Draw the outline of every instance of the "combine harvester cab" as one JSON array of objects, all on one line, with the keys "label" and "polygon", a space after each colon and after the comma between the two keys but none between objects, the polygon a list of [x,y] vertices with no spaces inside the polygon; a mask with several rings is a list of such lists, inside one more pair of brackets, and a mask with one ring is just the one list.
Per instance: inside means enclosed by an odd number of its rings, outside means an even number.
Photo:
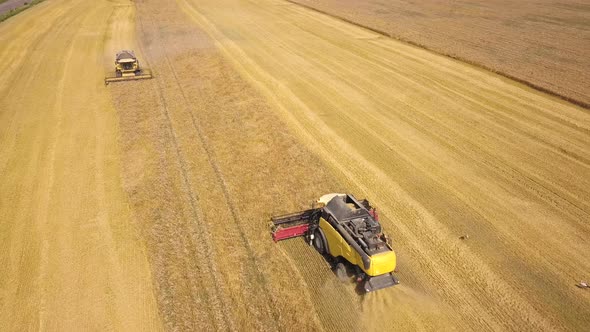
[{"label": "combine harvester cab", "polygon": [[115,76],[105,78],[105,85],[114,82],[127,81],[132,80],[151,79],[152,75],[150,72],[145,70],[140,67],[139,62],[136,57],[133,51],[127,50],[122,50],[116,54],[115,61]]},{"label": "combine harvester cab", "polygon": [[396,256],[387,238],[383,233],[376,211],[367,200],[358,201],[350,194],[329,194],[321,197],[318,201],[319,207],[312,209],[271,218],[272,224],[272,237],[275,242],[301,236],[305,237],[307,242],[314,246],[318,252],[331,261],[334,269],[339,278],[344,281],[348,280],[347,273],[347,266],[354,271],[355,278],[362,290],[366,293],[393,286],[400,283],[393,274],[396,266]]}]

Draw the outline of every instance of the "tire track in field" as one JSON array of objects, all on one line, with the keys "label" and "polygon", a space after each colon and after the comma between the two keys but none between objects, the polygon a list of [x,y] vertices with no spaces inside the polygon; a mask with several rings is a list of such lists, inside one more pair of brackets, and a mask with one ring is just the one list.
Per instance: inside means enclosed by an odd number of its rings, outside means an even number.
[{"label": "tire track in field", "polygon": [[[267,234],[268,209],[293,209],[293,204],[324,194],[325,186],[314,186],[315,179],[326,183],[325,172],[309,169],[320,164],[301,149],[293,137],[276,124],[279,120],[267,108],[261,97],[228,66],[203,32],[195,27],[186,27],[170,5],[161,11],[157,1],[137,3],[140,11],[152,4],[158,18],[148,13],[142,16],[156,20],[158,36],[150,36],[150,24],[144,22],[146,28],[141,38],[145,45],[167,50],[166,56],[150,50],[147,58],[166,96],[169,114],[181,154],[186,164],[186,172],[202,216],[201,222],[209,239],[216,239],[213,245],[215,255],[221,259],[213,259],[226,289],[217,289],[219,294],[229,300],[229,308],[239,329],[274,330],[294,329],[317,330],[322,328],[308,297],[301,296],[305,284],[296,278],[293,267],[285,266],[280,256],[270,251],[279,250]],[[117,101],[123,121],[127,151],[131,151],[131,158],[126,157],[131,177],[128,181],[134,207],[144,221],[159,224],[158,215],[142,215],[141,203],[147,201],[157,211],[166,208],[165,198],[157,194],[145,195],[151,188],[150,183],[156,175],[156,190],[167,190],[173,184],[165,181],[158,183],[157,174],[151,174],[151,166],[144,164],[152,154],[140,151],[145,145],[165,143],[167,139],[156,133],[168,131],[165,115],[155,122],[163,124],[162,129],[147,134],[142,128],[152,128],[150,112],[156,109],[161,113],[160,98],[156,88],[145,90],[153,81],[134,82],[138,89],[133,89],[131,84],[120,85]],[[214,160],[223,176],[229,197],[241,197],[240,201],[232,201],[242,224],[249,226],[244,232],[257,259],[265,262],[266,286],[273,294],[260,293],[252,265],[240,239],[240,235],[231,222],[231,212],[225,203],[222,189],[193,128],[190,113],[181,111],[187,107],[176,86],[179,82],[185,92],[187,100],[209,144]],[[173,289],[184,282],[172,276],[158,278],[160,294],[172,288],[171,292],[159,297],[164,319],[171,328],[181,326],[176,317],[184,318],[185,326],[195,326],[196,318],[185,313],[196,308],[182,298],[189,293],[179,293]],[[167,247],[166,238],[170,236],[155,230],[163,242],[148,246],[156,249],[151,255],[172,251],[173,255],[163,254],[178,261],[189,253]],[[274,161],[294,167],[274,173],[272,161],[270,166],[258,159],[250,162],[251,154],[257,155],[261,150],[268,149]],[[169,271],[190,274],[187,267],[172,263],[168,266],[155,267],[156,275]],[[164,162],[157,171],[174,171],[176,165],[167,165],[165,161],[169,155],[174,159],[175,152],[172,147],[169,152],[158,153]],[[168,70],[169,61],[178,68],[176,81]],[[204,39],[197,46],[181,36]],[[121,97],[131,94],[141,94],[143,101]],[[182,194],[173,196],[179,198],[177,209],[183,208]],[[257,208],[261,202],[273,202],[263,209]],[[176,224],[163,212],[163,220]],[[274,305],[275,317],[267,308]],[[149,95],[157,95],[157,101],[152,102]],[[194,218],[187,214],[184,219],[192,222]],[[192,75],[191,67],[196,67],[197,76]],[[269,297],[277,299],[277,303],[269,303]],[[198,271],[193,275],[201,277],[204,271]],[[143,173],[146,178],[134,180]],[[305,188],[297,189],[299,184],[304,184]],[[244,133],[242,125],[249,129]],[[200,302],[206,308],[206,301]],[[249,194],[259,191],[255,196]]]},{"label": "tire track in field", "polygon": [[[229,193],[227,184],[214,158],[214,154],[209,143],[207,138],[205,137],[201,128],[198,124],[192,112],[188,111],[190,114],[191,122],[196,132],[202,146],[206,153],[208,163],[213,170],[222,189],[223,195],[231,213],[231,220],[237,229],[241,242],[243,243],[252,265],[257,269],[254,272],[256,279],[263,294],[271,300],[267,303],[276,303],[276,299],[273,298],[272,294],[267,287],[268,283],[265,276],[260,269],[260,265],[257,261],[255,254],[250,244],[245,235],[244,230],[239,220],[241,220],[237,209]],[[170,59],[166,54],[166,62],[173,75],[176,82],[180,82],[175,68],[171,64]],[[185,91],[180,83],[178,83],[178,88],[182,95],[185,105],[189,104]],[[267,307],[273,318],[272,322],[278,323],[279,316],[271,307]],[[274,329],[278,329],[278,325],[274,324]]]},{"label": "tire track in field", "polygon": [[[157,55],[151,54],[151,58],[159,58],[163,61],[164,67],[163,72],[168,72],[172,74],[174,83],[166,84],[166,89],[173,88],[181,93],[180,97],[174,102],[180,101],[180,105],[175,105],[180,109],[184,109],[185,113],[191,116],[186,118],[192,123],[193,129],[197,134],[197,138],[201,141],[207,157],[207,161],[209,165],[218,179],[218,183],[222,189],[223,195],[228,202],[228,207],[231,213],[230,219],[232,218],[241,240],[245,245],[247,253],[253,263],[257,263],[254,253],[247,240],[241,225],[238,221],[240,217],[234,204],[232,203],[227,186],[219,168],[214,159],[213,152],[195,119],[193,114],[189,111],[187,97],[178,75],[173,67],[172,62],[168,54]],[[277,329],[279,320],[276,311],[267,306],[277,301],[267,287],[267,281],[260,271],[260,267],[257,265],[248,264],[248,269],[253,268],[255,270],[248,273],[254,275],[251,277],[244,276],[245,280],[255,280],[260,289],[253,291],[257,294],[268,297],[271,299],[264,302],[269,316],[274,317],[266,322],[275,326],[271,329]],[[176,137],[177,148],[181,158],[183,154],[181,144]],[[185,163],[185,177],[190,185],[191,179],[186,170],[186,160]],[[167,41],[156,38],[155,42],[164,46]],[[167,52],[174,53],[175,47],[168,47]],[[168,114],[168,122],[173,123],[172,114]],[[160,93],[164,94],[164,90],[160,85]],[[243,298],[245,304],[248,300],[247,298]],[[242,297],[246,294],[242,292]],[[174,128],[174,124],[170,124]]]},{"label": "tire track in field", "polygon": [[[212,250],[213,247],[211,241],[205,233],[204,227],[201,221],[202,217],[189,178],[187,168],[187,163],[182,154],[176,131],[175,131],[168,106],[165,90],[157,77],[156,80],[157,93],[162,107],[162,111],[166,120],[166,126],[169,137],[171,137],[177,162],[182,173],[182,179],[184,188],[189,200],[192,218],[192,221],[196,227],[197,233],[197,242],[186,243],[184,247],[190,247],[196,257],[200,256],[201,251],[205,252],[204,256],[200,258],[200,267],[206,270],[202,274],[210,276],[213,281],[213,287],[205,286],[201,288],[205,295],[205,299],[208,309],[207,310],[213,321],[217,330],[235,330],[236,328],[231,315],[228,311],[229,303],[215,291],[221,289],[222,285],[218,277],[215,264],[209,264],[216,261],[215,255]],[[148,19],[150,26],[149,30],[146,26],[145,21],[140,14],[137,18],[142,31],[146,32],[155,30],[155,26],[152,19]],[[150,55],[149,47],[146,52],[145,47],[140,43],[143,54]],[[165,53],[166,57],[168,70],[173,70]],[[208,308],[212,306],[215,312]],[[144,62],[149,64],[147,58]],[[198,243],[204,243],[204,245],[199,245]],[[178,81],[175,85],[179,86]]]},{"label": "tire track in field", "polygon": [[[165,67],[172,75],[177,88],[181,95],[182,101],[184,111],[189,114],[193,129],[197,135],[201,144],[207,155],[207,162],[212,169],[222,190],[224,198],[231,214],[231,221],[238,231],[239,237],[245,248],[250,261],[256,271],[249,272],[255,275],[254,279],[256,280],[260,289],[256,293],[269,297],[267,304],[277,303],[272,294],[268,288],[268,283],[265,276],[261,271],[260,266],[252,249],[244,233],[243,227],[239,221],[241,219],[229,193],[226,182],[217,164],[214,159],[214,154],[208,141],[188,105],[189,105],[186,92],[182,86],[176,70],[167,52],[164,51]],[[274,324],[273,330],[278,328],[279,317],[276,311],[267,305],[266,309],[274,319],[270,321]],[[183,159],[183,176],[189,189],[192,186],[186,170],[186,163]],[[189,190],[193,207],[196,208],[197,204],[192,190]],[[179,159],[182,159],[181,153],[181,149],[178,145],[177,139],[175,137],[175,147],[178,152]],[[168,111],[166,113],[167,120],[169,121],[171,130],[174,131]],[[162,46],[167,44],[164,40],[160,40]],[[164,92],[160,89],[160,93],[164,97]],[[228,308],[227,302],[223,307]],[[214,246],[208,245],[209,249]],[[243,300],[248,301],[245,297]],[[235,329],[235,326],[230,329]],[[153,23],[153,16],[151,20]]]}]

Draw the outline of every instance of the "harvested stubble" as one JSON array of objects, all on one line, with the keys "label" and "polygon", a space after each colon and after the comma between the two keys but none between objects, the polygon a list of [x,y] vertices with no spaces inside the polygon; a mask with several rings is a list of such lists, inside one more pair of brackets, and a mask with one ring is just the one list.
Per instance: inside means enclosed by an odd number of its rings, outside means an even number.
[{"label": "harvested stubble", "polygon": [[[213,37],[225,56],[271,103],[271,107],[295,134],[330,167],[347,189],[374,202],[381,210],[385,227],[393,236],[401,261],[400,277],[407,293],[436,304],[442,315],[420,310],[419,300],[409,301],[392,290],[382,303],[368,301],[363,309],[370,312],[386,309],[397,313],[393,318],[396,324],[407,329],[482,329],[516,330],[529,329],[579,329],[588,324],[589,299],[572,286],[572,277],[583,274],[589,266],[582,253],[589,249],[588,241],[578,241],[588,233],[590,162],[590,118],[584,109],[476,67],[381,36],[373,32],[292,4],[270,0],[254,3],[238,0],[204,1],[178,0],[184,10]],[[459,241],[458,236],[470,233],[470,241]],[[331,310],[318,304],[316,311]]]},{"label": "harvested stubble", "polygon": [[[143,0],[132,3],[67,0],[42,4],[0,25],[0,39],[10,46],[0,50],[0,171],[0,213],[0,264],[0,326],[1,330],[36,329],[150,329],[159,327],[160,318],[168,329],[334,330],[338,329],[465,330],[581,330],[588,325],[589,292],[574,286],[590,268],[587,258],[590,208],[590,118],[584,110],[472,66],[427,52],[285,2],[233,0]],[[351,285],[339,284],[324,260],[300,239],[274,245],[268,233],[268,217],[305,208],[320,194],[348,191],[375,202],[398,254],[401,285],[359,298]],[[102,87],[104,73],[111,70],[112,56],[120,48],[133,48],[156,78],[148,81]],[[469,233],[468,242],[457,238]]]},{"label": "harvested stubble", "polygon": [[590,70],[590,6],[587,1],[569,0],[512,1],[504,0],[459,2],[398,0],[385,2],[376,0],[288,0],[369,28],[391,37],[405,41],[489,69],[576,103],[590,107],[590,78],[587,74]]},{"label": "harvested stubble", "polygon": [[[299,144],[285,128],[281,120],[269,110],[266,102],[226,62],[208,37],[183,16],[175,6],[163,6],[160,1],[138,3],[138,26],[147,63],[157,76],[157,80],[130,85],[113,86],[114,101],[121,117],[127,189],[130,194],[133,209],[145,223],[141,226],[147,238],[160,308],[167,327],[272,330],[279,328],[313,330],[323,327],[322,316],[317,315],[308,287],[295,267],[285,264],[285,253],[269,239],[268,221],[271,214],[301,209],[325,191],[341,191],[313,155]],[[139,94],[141,98],[127,98],[131,94]],[[316,254],[310,250],[306,255],[312,257]]]}]

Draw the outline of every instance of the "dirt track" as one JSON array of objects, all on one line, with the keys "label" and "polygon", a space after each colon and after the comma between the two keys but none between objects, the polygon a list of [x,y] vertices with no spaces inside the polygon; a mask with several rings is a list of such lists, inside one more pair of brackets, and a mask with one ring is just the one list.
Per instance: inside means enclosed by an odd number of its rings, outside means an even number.
[{"label": "dirt track", "polygon": [[[0,191],[0,220],[0,264],[10,267],[0,273],[0,330],[19,330],[24,327],[66,330],[81,326],[93,329],[134,329],[164,327],[168,329],[335,330],[387,329],[414,330],[582,330],[589,324],[590,294],[573,286],[590,271],[589,250],[590,115],[586,111],[484,71],[383,37],[282,1],[138,0],[135,8],[126,3],[66,1],[48,1],[0,25],[0,41],[12,47],[0,49]],[[376,202],[399,255],[400,286],[360,298],[351,286],[338,283],[325,262],[301,240],[273,244],[268,234],[268,216],[307,207],[313,198],[330,191],[350,191]],[[114,50],[133,47],[155,75],[154,80],[102,86],[102,76],[110,69]],[[85,68],[81,79],[76,74],[86,61],[97,65]],[[28,48],[37,50],[28,58],[19,57]],[[31,29],[30,19],[37,17],[41,22]],[[458,238],[469,233],[467,242]]]}]

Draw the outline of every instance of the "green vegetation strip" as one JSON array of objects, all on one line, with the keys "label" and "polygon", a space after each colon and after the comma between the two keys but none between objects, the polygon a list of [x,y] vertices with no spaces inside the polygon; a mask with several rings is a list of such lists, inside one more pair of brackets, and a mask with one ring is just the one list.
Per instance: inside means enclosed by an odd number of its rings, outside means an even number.
[{"label": "green vegetation strip", "polygon": [[[44,1],[45,0],[31,0],[31,1],[24,5],[20,7],[10,10],[6,13],[0,14],[0,22],[2,22],[11,17],[35,5]],[[0,3],[7,1],[5,0],[0,0]]]}]

